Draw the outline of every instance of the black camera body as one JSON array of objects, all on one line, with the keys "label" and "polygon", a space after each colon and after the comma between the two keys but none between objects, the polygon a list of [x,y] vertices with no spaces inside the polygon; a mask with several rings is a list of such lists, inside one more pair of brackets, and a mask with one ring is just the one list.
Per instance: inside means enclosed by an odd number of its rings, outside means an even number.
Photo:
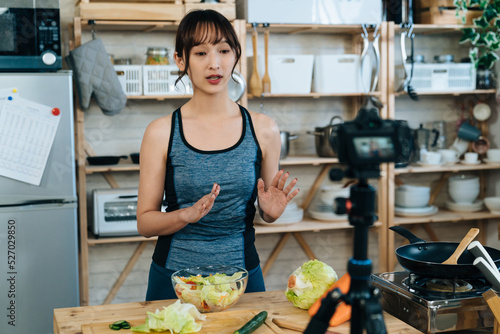
[{"label": "black camera body", "polygon": [[378,109],[374,108],[362,108],[358,113],[357,117],[353,121],[345,122],[339,126],[337,131],[331,134],[330,143],[334,151],[337,153],[340,163],[349,166],[351,170],[364,171],[373,171],[378,173],[380,163],[401,162],[409,161],[411,150],[411,131],[406,121],[382,119],[378,113]]}]

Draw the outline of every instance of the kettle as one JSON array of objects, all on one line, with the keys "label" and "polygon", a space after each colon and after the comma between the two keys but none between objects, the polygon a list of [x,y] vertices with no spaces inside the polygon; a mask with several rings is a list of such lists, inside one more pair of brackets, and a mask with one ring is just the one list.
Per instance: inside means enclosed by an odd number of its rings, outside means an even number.
[{"label": "kettle", "polygon": [[[435,129],[432,130],[424,128],[422,123],[419,128],[413,130],[413,136],[415,139],[414,145],[415,145],[413,152],[413,156],[412,161],[417,162],[421,160],[420,153],[421,149],[427,151],[435,148],[437,141],[439,137],[439,132]],[[434,137],[431,142],[431,134],[434,134]]]}]

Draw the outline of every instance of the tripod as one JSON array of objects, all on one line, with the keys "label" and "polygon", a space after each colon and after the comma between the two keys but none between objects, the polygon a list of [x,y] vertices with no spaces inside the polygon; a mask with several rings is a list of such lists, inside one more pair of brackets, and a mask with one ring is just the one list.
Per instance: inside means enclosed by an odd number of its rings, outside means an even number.
[{"label": "tripod", "polygon": [[369,285],[372,263],[368,256],[368,229],[377,218],[375,214],[375,189],[368,184],[366,177],[361,177],[356,185],[351,187],[349,199],[341,198],[336,198],[334,210],[338,214],[348,213],[349,222],[354,228],[354,243],[353,256],[348,263],[348,272],[351,277],[351,285],[347,294],[342,294],[339,289],[335,289],[324,298],[318,311],[312,318],[303,334],[312,334],[325,333],[328,327],[331,318],[340,302],[344,302],[352,306],[351,325],[351,333],[362,334],[365,328],[368,334],[381,334],[386,332],[382,311],[379,301],[379,291]]}]

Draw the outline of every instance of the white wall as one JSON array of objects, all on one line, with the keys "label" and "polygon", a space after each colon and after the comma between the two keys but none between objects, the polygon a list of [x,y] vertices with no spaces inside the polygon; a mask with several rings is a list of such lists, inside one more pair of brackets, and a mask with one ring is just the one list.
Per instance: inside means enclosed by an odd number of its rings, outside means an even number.
[{"label": "white wall", "polygon": [[[129,100],[124,111],[114,117],[104,116],[95,103],[85,114],[85,137],[98,155],[127,155],[139,150],[144,129],[151,120],[170,113],[184,101],[143,101]],[[281,98],[261,100],[250,100],[249,109],[266,113],[277,121],[281,129],[300,135],[299,139],[291,142],[290,155],[315,154],[314,137],[306,132],[318,126],[326,126],[333,115],[341,115],[348,119],[349,98]],[[94,305],[102,302],[138,243],[124,243],[102,245],[90,247],[90,304]],[[270,54],[296,54],[351,53],[349,39],[337,36],[299,35],[270,35]],[[144,54],[148,46],[160,46],[173,47],[173,36],[163,32],[151,33],[125,32],[120,34],[98,31],[97,36],[103,40],[108,52],[114,54],[115,58],[130,57],[137,64],[144,63]],[[397,118],[409,119],[411,127],[417,127],[419,123],[444,118],[451,124],[459,117],[459,111],[455,104],[463,98],[451,97],[422,97],[420,102],[414,102],[405,97],[397,98]],[[347,261],[352,254],[352,233],[349,229],[323,232],[307,232],[302,234],[319,259],[329,264],[341,275],[346,272]],[[288,275],[307,259],[295,240],[291,237],[266,278],[267,290],[285,290]],[[113,302],[130,302],[144,299],[153,246],[149,245]],[[467,222],[452,224],[434,224],[437,235],[448,241],[460,240],[472,225]],[[293,176],[298,176],[301,192],[296,201],[301,202],[318,172],[319,167],[288,167]],[[447,52],[456,51],[457,41],[425,38],[418,47],[426,56],[426,60],[431,60],[435,51],[444,46]],[[256,243],[262,263],[266,260],[281,235],[258,235]],[[95,188],[110,188],[100,174],[88,175],[88,203],[91,203],[91,191]],[[137,187],[137,173],[118,173],[114,176],[122,187]],[[61,0],[64,29],[72,19],[75,0]],[[377,235],[374,229],[370,234],[369,255],[376,269],[378,261]],[[488,232],[488,244],[498,244],[496,222]],[[68,49],[68,31],[63,29],[64,49]],[[263,55],[263,37],[259,38],[259,53]],[[498,134],[497,113],[491,119]],[[419,180],[410,180],[417,182],[432,182],[425,175]],[[416,231],[423,238],[429,238],[421,228]],[[251,50],[251,39],[247,34],[247,46]],[[87,32],[82,42],[88,41],[90,37]],[[92,212],[89,208],[88,216],[92,218]],[[332,78],[339,81],[345,78]],[[463,54],[463,49],[457,53]]]}]

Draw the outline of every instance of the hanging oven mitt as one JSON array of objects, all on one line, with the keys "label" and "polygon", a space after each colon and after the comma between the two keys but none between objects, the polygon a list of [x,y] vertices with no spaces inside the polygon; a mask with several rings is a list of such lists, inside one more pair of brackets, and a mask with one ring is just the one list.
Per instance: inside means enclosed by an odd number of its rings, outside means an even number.
[{"label": "hanging oven mitt", "polygon": [[75,74],[76,84],[80,102],[82,109],[87,110],[89,107],[91,97],[93,93],[99,106],[105,115],[113,115],[118,113],[126,106],[127,98],[122,89],[117,75],[101,40],[99,39],[94,39],[86,43],[75,49],[66,57],[66,61]]}]

